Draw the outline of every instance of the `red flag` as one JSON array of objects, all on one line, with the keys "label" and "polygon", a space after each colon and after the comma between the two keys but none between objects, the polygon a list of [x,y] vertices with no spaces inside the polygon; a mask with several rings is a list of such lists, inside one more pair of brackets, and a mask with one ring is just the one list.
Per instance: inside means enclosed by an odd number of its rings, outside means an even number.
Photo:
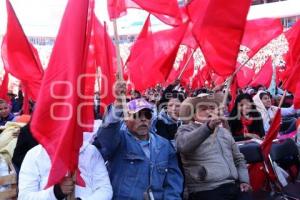
[{"label": "red flag", "polygon": [[294,26],[284,33],[288,41],[289,45],[289,50],[286,56],[286,70],[283,74],[282,72],[283,78],[283,87],[289,91],[291,92],[295,92],[296,90],[296,86],[298,82],[300,79],[300,72],[299,74],[300,67],[300,20],[299,20],[293,25]]},{"label": "red flag", "polygon": [[255,75],[255,74],[254,70],[246,66],[243,66],[237,73],[236,75],[237,79],[237,83],[239,88],[244,88],[248,86],[252,80]]},{"label": "red flag", "polygon": [[117,64],[116,52],[115,47],[110,37],[107,32],[106,24],[102,26],[99,21],[95,20],[94,27],[95,38],[96,52],[97,65],[100,66],[101,70],[101,82],[100,95],[101,103],[100,112],[103,113],[107,105],[111,104],[114,100],[115,99],[113,93],[113,86],[116,80]]},{"label": "red flag", "polygon": [[43,70],[38,54],[36,50],[29,42],[20,24],[11,4],[10,4],[9,0],[6,0],[7,12],[8,19],[7,26],[7,31],[4,37],[2,45],[2,57],[6,71],[8,72],[21,81],[24,86],[25,91],[30,99],[36,101],[40,88],[43,75]]},{"label": "red flag", "polygon": [[294,95],[294,105],[295,109],[300,109],[300,82],[297,83],[296,91]]},{"label": "red flag", "polygon": [[81,107],[85,105],[83,94],[85,94],[85,82],[82,83],[81,77],[86,71],[88,53],[93,17],[94,1],[84,0],[79,1],[75,0],[69,0],[60,27],[48,66],[43,79],[41,89],[32,119],[31,128],[34,136],[38,141],[47,151],[51,160],[52,165],[48,180],[47,187],[60,182],[67,173],[77,171],[77,184],[84,185],[83,181],[79,175],[78,164],[79,150],[82,144],[83,136],[83,128],[78,120],[80,115]]},{"label": "red flag", "polygon": [[272,60],[270,57],[266,62],[261,68],[259,72],[253,77],[252,81],[249,85],[252,87],[255,87],[261,85],[265,86],[267,89],[270,85],[272,80],[273,71]]},{"label": "red flag", "polygon": [[212,78],[209,66],[206,65],[198,69],[197,73],[193,80],[192,85],[192,89],[197,89],[202,87],[206,87],[210,86],[212,82]]},{"label": "red flag", "polygon": [[205,57],[208,64],[214,71],[216,73],[221,76],[228,76],[235,71],[235,66],[237,57],[239,50],[240,45],[243,35],[245,27],[246,19],[251,2],[251,0],[247,0],[243,1],[237,0],[232,1],[224,0],[210,0],[206,10],[204,14],[200,13],[201,16],[194,25],[193,32]]},{"label": "red flag", "polygon": [[[136,89],[142,91],[147,88],[155,85],[155,84],[164,82],[168,77],[174,63],[180,43],[181,42],[186,29],[186,25],[184,24],[178,27],[171,29],[157,32],[152,34],[150,30],[150,21],[149,17],[146,21],[142,30],[134,45],[132,46],[131,50],[130,55],[127,61],[127,65],[129,72],[129,77]],[[141,79],[141,75],[145,76]]]},{"label": "red flag", "polygon": [[0,92],[0,98],[7,101],[9,103],[10,101],[7,94],[8,92],[9,75],[6,71],[5,73],[1,83]]},{"label": "red flag", "polygon": [[258,51],[270,41],[281,34],[283,30],[283,27],[281,23],[280,19],[262,18],[264,19],[259,19],[251,20],[247,21],[245,28],[245,30],[241,44],[249,48],[250,50],[251,51],[247,54],[250,58],[254,56]]},{"label": "red flag", "polygon": [[107,3],[110,19],[114,19],[118,18],[122,16],[127,13],[127,8],[132,8],[143,9],[148,12],[149,12],[165,23],[171,25],[179,25],[182,23],[181,20],[181,13],[178,5],[177,0],[146,0],[148,1],[142,0],[108,0],[108,3]]},{"label": "red flag", "polygon": [[[191,58],[183,73],[182,72],[192,53],[193,53],[190,48],[187,48],[186,52],[182,52],[183,56],[181,61],[180,61],[179,65],[176,70],[173,65],[173,67],[170,73],[166,82],[169,84],[173,83],[179,77],[180,73],[182,73],[181,80],[183,81],[184,85],[187,85],[189,82],[189,78],[191,78],[193,74],[194,68],[194,62],[193,55]],[[178,54],[180,51],[179,49]]]},{"label": "red flag", "polygon": [[193,0],[189,2],[186,7],[187,7],[187,13],[189,17],[193,24],[195,23],[199,20],[201,20],[204,16],[206,12],[208,6],[210,2],[210,0]]},{"label": "red flag", "polygon": [[272,178],[274,177],[274,173],[271,166],[270,167],[268,156],[270,152],[272,145],[272,141],[277,138],[278,133],[280,129],[281,117],[281,110],[282,109],[278,108],[269,130],[263,141],[261,145],[262,152],[264,156],[264,158],[267,164],[269,171],[270,175],[269,173],[270,178]]},{"label": "red flag", "polygon": [[181,78],[181,82],[183,86],[191,85],[192,83],[194,72],[195,71],[194,68],[194,60],[193,56],[194,55],[190,55],[194,53],[190,51],[189,53],[189,57],[191,56],[191,57],[188,63],[188,60],[185,61],[183,67],[187,64],[186,68],[183,72]]}]

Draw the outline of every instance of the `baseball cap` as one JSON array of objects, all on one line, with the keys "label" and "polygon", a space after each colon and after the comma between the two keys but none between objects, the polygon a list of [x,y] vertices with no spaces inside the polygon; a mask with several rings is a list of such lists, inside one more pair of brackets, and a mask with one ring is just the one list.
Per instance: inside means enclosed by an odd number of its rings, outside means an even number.
[{"label": "baseball cap", "polygon": [[153,108],[153,105],[151,104],[143,98],[139,98],[137,99],[131,100],[131,101],[127,103],[127,108],[129,113],[133,114],[138,112],[144,109],[149,109],[151,112]]}]

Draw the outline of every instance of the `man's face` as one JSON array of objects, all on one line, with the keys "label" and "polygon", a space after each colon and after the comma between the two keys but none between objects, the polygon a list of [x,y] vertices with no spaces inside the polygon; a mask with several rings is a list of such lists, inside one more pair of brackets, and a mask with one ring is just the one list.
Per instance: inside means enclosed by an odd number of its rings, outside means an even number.
[{"label": "man's face", "polygon": [[5,103],[0,103],[0,116],[1,118],[5,118],[9,115],[10,111],[10,110],[9,106]]},{"label": "man's face", "polygon": [[197,121],[203,123],[207,122],[212,116],[212,114],[214,115],[218,115],[218,108],[216,104],[212,103],[202,103],[197,105],[196,113],[194,119],[195,117],[195,121]]},{"label": "man's face", "polygon": [[144,109],[134,114],[129,114],[129,119],[126,120],[126,124],[129,130],[133,135],[142,140],[147,140],[149,137],[149,131],[151,122],[152,114],[150,110],[148,109]]}]

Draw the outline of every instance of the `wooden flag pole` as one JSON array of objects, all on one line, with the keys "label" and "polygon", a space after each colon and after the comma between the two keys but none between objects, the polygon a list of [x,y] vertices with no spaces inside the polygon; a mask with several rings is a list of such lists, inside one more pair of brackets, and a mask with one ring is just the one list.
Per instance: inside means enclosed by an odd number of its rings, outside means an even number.
[{"label": "wooden flag pole", "polygon": [[[118,70],[117,75],[117,79],[116,83],[123,84],[122,82],[124,82],[123,75],[122,65],[121,60],[120,51],[119,38],[117,26],[117,20],[115,19],[113,20],[114,34],[116,46],[117,64]],[[126,104],[126,93],[122,94],[121,95],[121,102],[123,111],[124,119],[128,119],[128,116]],[[126,91],[126,88],[125,89]]]},{"label": "wooden flag pole", "polygon": [[116,47],[117,63],[118,70],[117,75],[117,80],[122,81],[123,81],[123,73],[121,61],[120,50],[119,38],[117,26],[117,21],[115,18],[113,21],[114,32],[114,36]]},{"label": "wooden flag pole", "polygon": [[[229,88],[231,84],[231,83],[229,85],[229,81],[231,81],[232,83],[232,81],[234,77],[241,69],[243,67],[250,61],[252,57],[250,58],[249,58],[245,61],[247,62],[245,62],[239,66],[229,78],[225,81],[224,82],[222,85],[219,86],[221,86],[226,84],[228,82],[229,87],[226,88]],[[216,88],[214,88],[213,91],[216,91],[214,89]]]},{"label": "wooden flag pole", "polygon": [[283,103],[286,96],[287,90],[285,90],[283,96],[282,96],[279,104],[278,107],[281,108]]},{"label": "wooden flag pole", "polygon": [[194,49],[192,49],[192,51],[188,59],[183,68],[178,77],[179,81],[180,80],[188,65],[189,64],[192,57],[194,53]]}]

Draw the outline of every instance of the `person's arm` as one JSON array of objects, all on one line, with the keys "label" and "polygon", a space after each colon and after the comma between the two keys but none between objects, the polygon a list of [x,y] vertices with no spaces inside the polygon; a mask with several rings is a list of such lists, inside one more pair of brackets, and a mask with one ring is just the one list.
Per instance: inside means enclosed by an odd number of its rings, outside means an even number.
[{"label": "person's arm", "polygon": [[57,200],[57,199],[54,193],[54,188],[53,186],[48,188],[49,189],[44,189],[40,190],[40,186],[41,178],[40,170],[38,168],[38,162],[42,162],[37,160],[36,161],[37,156],[35,151],[29,151],[25,157],[20,170],[19,177],[18,190],[19,188],[18,200],[46,200],[44,199],[51,200]]},{"label": "person's arm", "polygon": [[111,106],[106,115],[103,123],[98,130],[97,135],[93,144],[95,145],[102,155],[105,160],[109,160],[110,159],[121,142],[122,136],[122,132],[121,127],[124,122],[123,121],[121,116],[123,111],[113,106]]},{"label": "person's arm", "polygon": [[182,153],[188,153],[193,151],[209,137],[213,132],[208,126],[207,123],[196,128],[192,128],[190,124],[187,125],[183,125],[179,127],[175,136],[177,150]]},{"label": "person's arm", "polygon": [[113,195],[113,192],[108,173],[103,159],[100,153],[92,146],[93,155],[92,160],[91,174],[93,174],[92,179],[92,195],[85,197],[79,197],[83,200],[111,200]]},{"label": "person's arm", "polygon": [[169,144],[169,147],[170,151],[169,156],[168,169],[165,181],[164,182],[164,200],[178,200],[182,199],[181,196],[181,194],[183,190],[183,176],[178,166],[178,163],[176,154],[175,150],[171,144]]},{"label": "person's arm", "polygon": [[294,109],[294,106],[290,106],[292,107],[285,108],[281,108],[281,114],[283,117],[286,116],[294,115],[298,112]]},{"label": "person's arm", "polygon": [[240,151],[237,145],[233,139],[233,137],[231,141],[232,147],[232,152],[235,166],[236,166],[239,178],[240,183],[245,183],[250,184],[248,171],[245,159],[243,155]]}]

